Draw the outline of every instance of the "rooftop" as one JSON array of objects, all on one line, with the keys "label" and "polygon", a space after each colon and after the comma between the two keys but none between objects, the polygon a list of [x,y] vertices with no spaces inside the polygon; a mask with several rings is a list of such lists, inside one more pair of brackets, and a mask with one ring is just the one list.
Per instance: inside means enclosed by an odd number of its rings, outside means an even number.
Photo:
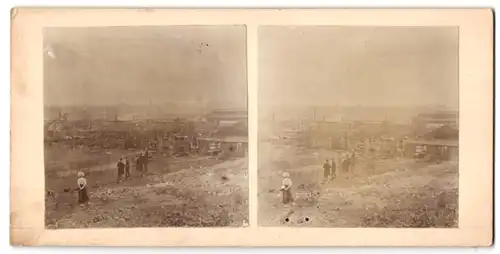
[{"label": "rooftop", "polygon": [[404,143],[419,145],[428,145],[433,146],[431,145],[438,146],[445,146],[458,147],[459,145],[459,141],[457,140],[408,140]]},{"label": "rooftop", "polygon": [[240,143],[247,143],[248,141],[248,137],[242,136],[229,136],[225,137],[211,137],[199,138],[197,139],[203,141],[216,142],[221,142]]}]

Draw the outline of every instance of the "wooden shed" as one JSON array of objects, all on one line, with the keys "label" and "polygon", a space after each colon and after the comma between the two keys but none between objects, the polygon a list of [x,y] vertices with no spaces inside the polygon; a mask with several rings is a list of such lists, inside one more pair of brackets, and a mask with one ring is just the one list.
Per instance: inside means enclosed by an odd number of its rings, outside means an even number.
[{"label": "wooden shed", "polygon": [[459,150],[459,144],[458,140],[408,140],[404,142],[405,155],[412,156],[418,152],[425,151],[426,154],[429,154],[439,156],[440,159],[447,160],[458,160]]}]

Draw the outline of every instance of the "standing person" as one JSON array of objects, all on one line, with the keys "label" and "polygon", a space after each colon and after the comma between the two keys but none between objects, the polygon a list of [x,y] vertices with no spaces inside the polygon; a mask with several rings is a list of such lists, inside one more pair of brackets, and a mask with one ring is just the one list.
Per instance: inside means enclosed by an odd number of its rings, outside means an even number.
[{"label": "standing person", "polygon": [[147,149],[146,148],[143,154],[143,170],[146,174],[148,171],[148,165],[149,157],[149,153]]},{"label": "standing person", "polygon": [[450,158],[448,150],[448,146],[444,146],[443,149],[443,160],[449,160]]},{"label": "standing person", "polygon": [[354,171],[355,161],[356,163],[356,155],[354,151],[351,152],[350,161],[351,171]]},{"label": "standing person", "polygon": [[118,163],[117,164],[118,173],[117,176],[117,182],[119,183],[121,180],[124,173],[125,165],[122,158],[120,158]]},{"label": "standing person", "polygon": [[326,159],[323,165],[324,173],[324,181],[328,181],[331,173],[331,171],[330,173],[331,167],[328,160]]},{"label": "standing person", "polygon": [[283,175],[283,179],[281,188],[283,199],[283,204],[286,204],[293,203],[294,199],[291,190],[292,182],[290,178],[290,174],[288,172],[284,172]]},{"label": "standing person", "polygon": [[141,155],[140,153],[137,153],[135,159],[136,170],[140,172],[142,172]]},{"label": "standing person", "polygon": [[342,164],[343,172],[348,173],[349,171],[350,163],[349,156],[347,155],[342,156],[344,157],[342,161]]},{"label": "standing person", "polygon": [[400,140],[398,143],[397,147],[398,153],[398,157],[402,158],[403,156],[404,158],[404,145],[403,140]]},{"label": "standing person", "polygon": [[85,177],[85,174],[81,171],[79,172],[78,173],[78,178],[77,182],[78,188],[78,203],[83,204],[88,202],[89,200],[87,189],[87,181]]},{"label": "standing person", "polygon": [[127,179],[131,176],[130,171],[130,162],[128,158],[129,157],[125,157],[125,178]]},{"label": "standing person", "polygon": [[332,158],[331,161],[331,179],[334,180],[332,179],[336,178],[336,164],[335,159]]},{"label": "standing person", "polygon": [[136,158],[136,170],[139,172],[141,172],[141,177],[143,177],[144,176],[143,171],[143,164],[142,153],[138,152],[140,153],[137,153]]}]

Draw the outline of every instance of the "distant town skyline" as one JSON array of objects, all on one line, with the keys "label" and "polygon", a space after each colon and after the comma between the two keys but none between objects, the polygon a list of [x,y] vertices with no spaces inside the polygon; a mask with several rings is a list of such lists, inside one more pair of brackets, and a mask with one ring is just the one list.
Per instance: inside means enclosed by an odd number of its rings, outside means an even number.
[{"label": "distant town skyline", "polygon": [[181,101],[177,102],[171,101],[156,102],[152,101],[151,103],[145,102],[117,102],[119,103],[111,102],[108,103],[104,102],[95,102],[91,104],[79,103],[57,104],[51,104],[47,103],[43,106],[48,107],[90,107],[118,107],[122,106],[139,107],[151,106],[154,107],[162,107],[170,105],[179,105],[186,106],[186,105],[206,108],[207,105],[211,105],[212,108],[232,109],[236,109],[247,108],[247,105],[237,104],[233,104],[222,101],[214,101],[206,102],[201,104],[197,102],[191,101]]},{"label": "distant town skyline", "polygon": [[238,107],[246,107],[247,89],[246,64],[246,31],[244,26],[166,26],[162,27],[106,27],[44,28],[44,88],[45,104],[57,106],[91,105],[149,104],[150,100],[157,104],[173,102],[201,104],[213,101]]}]

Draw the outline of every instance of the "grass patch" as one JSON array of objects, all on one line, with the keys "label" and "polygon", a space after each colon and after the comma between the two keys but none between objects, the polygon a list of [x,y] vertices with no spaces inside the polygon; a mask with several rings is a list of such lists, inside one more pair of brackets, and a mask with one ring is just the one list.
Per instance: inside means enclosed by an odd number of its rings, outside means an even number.
[{"label": "grass patch", "polygon": [[452,189],[454,190],[439,193],[438,195],[406,195],[400,198],[404,202],[392,203],[380,210],[372,210],[364,216],[362,223],[362,227],[384,227],[399,228],[403,227],[420,228],[443,228],[458,227],[458,189]]}]

